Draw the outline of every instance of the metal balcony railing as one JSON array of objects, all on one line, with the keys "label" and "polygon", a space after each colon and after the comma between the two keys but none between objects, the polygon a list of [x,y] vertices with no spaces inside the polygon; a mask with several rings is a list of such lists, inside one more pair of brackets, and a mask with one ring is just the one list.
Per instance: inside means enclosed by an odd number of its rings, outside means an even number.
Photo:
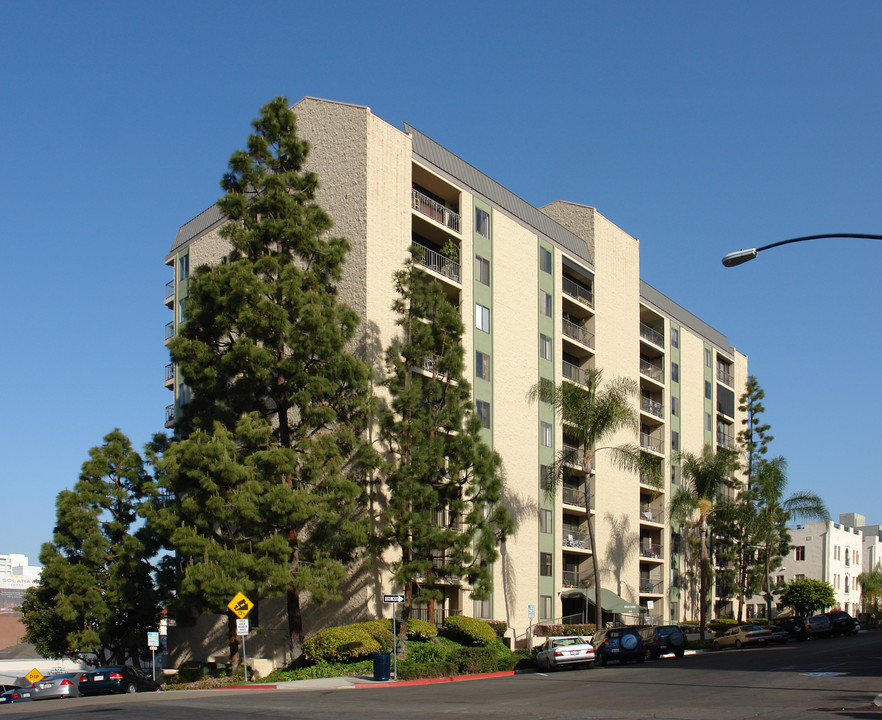
[{"label": "metal balcony railing", "polygon": [[411,607],[411,617],[420,620],[428,622],[432,622],[436,625],[441,625],[447,617],[461,615],[463,610],[457,609],[436,608],[434,612],[434,619],[429,619],[428,607],[417,606]]},{"label": "metal balcony railing", "polygon": [[175,283],[173,279],[165,284],[164,300],[166,302],[170,299],[174,297],[175,291]]},{"label": "metal balcony railing", "polygon": [[165,367],[165,384],[174,379],[174,363],[168,363]]},{"label": "metal balcony railing", "polygon": [[645,339],[660,347],[664,347],[664,334],[646,324],[641,322],[640,325],[640,336]]},{"label": "metal balcony railing", "polygon": [[[567,504],[584,508],[586,500],[586,493],[584,489],[566,485],[562,485],[562,501]],[[590,503],[594,496],[588,495],[587,499],[588,499]]]},{"label": "metal balcony railing", "polygon": [[579,571],[567,570],[562,571],[562,583],[564,587],[575,588],[582,588],[593,587],[593,578],[591,573]]},{"label": "metal balcony railing", "polygon": [[724,447],[729,448],[734,448],[734,436],[731,434],[717,429],[717,444]]},{"label": "metal balcony railing", "polygon": [[565,276],[562,279],[562,289],[563,293],[577,300],[586,305],[593,307],[593,294],[592,290],[577,282]]},{"label": "metal balcony railing", "polygon": [[419,249],[414,255],[414,259],[418,264],[423,266],[453,280],[458,283],[461,282],[461,264],[419,243],[414,242],[413,245]]},{"label": "metal balcony railing", "polygon": [[584,385],[586,378],[586,372],[579,367],[567,361],[562,361],[562,376],[566,379],[578,384]]},{"label": "metal balcony railing", "polygon": [[171,404],[166,406],[165,411],[165,424],[168,425],[173,422],[175,414],[175,404]]},{"label": "metal balcony railing", "polygon": [[167,341],[173,337],[174,337],[175,333],[174,321],[171,321],[165,324],[165,341]]},{"label": "metal balcony railing", "polygon": [[651,522],[660,523],[664,523],[664,511],[660,505],[653,505],[646,503],[641,503],[640,514],[641,519]]},{"label": "metal balcony railing", "polygon": [[717,372],[717,379],[730,387],[734,387],[734,378],[733,374],[726,369],[718,365]]},{"label": "metal balcony railing", "polygon": [[562,529],[562,545],[565,547],[590,550],[588,533],[576,527],[564,525]]},{"label": "metal balcony railing", "polygon": [[648,450],[658,453],[664,453],[664,440],[659,436],[642,432],[640,434],[640,448]]},{"label": "metal balcony railing", "polygon": [[432,355],[424,358],[423,363],[423,369],[431,374],[436,372],[440,374],[440,370],[438,368],[438,364],[442,357],[438,355]]},{"label": "metal balcony railing", "polygon": [[656,365],[646,360],[642,359],[640,361],[640,373],[660,383],[664,383],[664,368]]},{"label": "metal balcony railing", "polygon": [[659,418],[664,418],[664,405],[661,403],[645,397],[641,397],[641,410]]},{"label": "metal balcony railing", "polygon": [[566,319],[563,319],[562,332],[564,336],[571,338],[588,347],[593,348],[594,335],[583,327]]},{"label": "metal balcony railing", "polygon": [[451,229],[459,233],[460,231],[460,215],[457,213],[425,195],[412,187],[412,208],[418,211],[422,214]]},{"label": "metal balcony railing", "polygon": [[641,578],[639,582],[639,592],[643,594],[661,594],[663,582],[660,580],[649,578]]},{"label": "metal balcony railing", "polygon": [[655,559],[663,559],[663,549],[661,544],[659,544],[648,542],[641,542],[640,547],[640,555],[643,557]]}]

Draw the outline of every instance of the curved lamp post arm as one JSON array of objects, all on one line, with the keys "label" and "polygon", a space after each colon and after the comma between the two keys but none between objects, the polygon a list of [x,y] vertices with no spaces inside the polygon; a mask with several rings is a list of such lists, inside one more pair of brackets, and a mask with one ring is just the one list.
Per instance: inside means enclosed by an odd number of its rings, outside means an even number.
[{"label": "curved lamp post arm", "polygon": [[842,238],[869,239],[882,240],[882,235],[868,234],[833,233],[831,234],[824,234],[807,236],[789,239],[773,243],[757,248],[744,249],[730,253],[723,257],[722,264],[727,267],[732,267],[749,261],[755,258],[759,252],[783,245],[817,239]]}]

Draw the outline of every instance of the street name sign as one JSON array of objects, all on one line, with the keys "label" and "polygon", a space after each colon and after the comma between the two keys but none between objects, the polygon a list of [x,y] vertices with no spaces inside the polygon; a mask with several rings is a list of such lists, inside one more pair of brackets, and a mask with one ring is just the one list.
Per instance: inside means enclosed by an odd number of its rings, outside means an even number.
[{"label": "street name sign", "polygon": [[400,603],[404,602],[405,598],[403,595],[384,594],[383,599],[383,603]]}]

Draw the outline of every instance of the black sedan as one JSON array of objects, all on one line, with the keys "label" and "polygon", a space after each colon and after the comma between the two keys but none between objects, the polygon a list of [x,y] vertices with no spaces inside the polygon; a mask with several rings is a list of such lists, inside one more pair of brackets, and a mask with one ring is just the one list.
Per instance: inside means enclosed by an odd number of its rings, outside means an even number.
[{"label": "black sedan", "polygon": [[12,688],[0,694],[0,704],[8,704],[29,701],[33,701],[33,690],[31,685],[23,688]]},{"label": "black sedan", "polygon": [[102,694],[148,692],[161,690],[161,685],[149,677],[141,669],[130,666],[118,666],[114,667],[103,667],[83,674],[79,682],[79,695],[95,695]]}]

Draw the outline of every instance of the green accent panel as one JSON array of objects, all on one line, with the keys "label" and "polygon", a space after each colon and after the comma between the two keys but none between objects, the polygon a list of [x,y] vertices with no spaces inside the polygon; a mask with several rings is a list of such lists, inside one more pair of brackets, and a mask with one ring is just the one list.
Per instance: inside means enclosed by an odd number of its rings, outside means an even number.
[{"label": "green accent panel", "polygon": [[[704,349],[702,355],[702,366],[704,370],[703,377],[702,397],[704,397],[704,412],[710,414],[711,418],[711,428],[709,431],[705,428],[704,435],[705,443],[715,447],[716,438],[715,435],[715,416],[714,391],[715,387],[713,367],[714,361],[714,354],[713,347],[707,343],[704,343]],[[711,399],[706,398],[704,394],[704,383],[710,382],[711,392]],[[705,362],[705,357],[708,350],[711,354],[711,365],[709,368]]]}]

